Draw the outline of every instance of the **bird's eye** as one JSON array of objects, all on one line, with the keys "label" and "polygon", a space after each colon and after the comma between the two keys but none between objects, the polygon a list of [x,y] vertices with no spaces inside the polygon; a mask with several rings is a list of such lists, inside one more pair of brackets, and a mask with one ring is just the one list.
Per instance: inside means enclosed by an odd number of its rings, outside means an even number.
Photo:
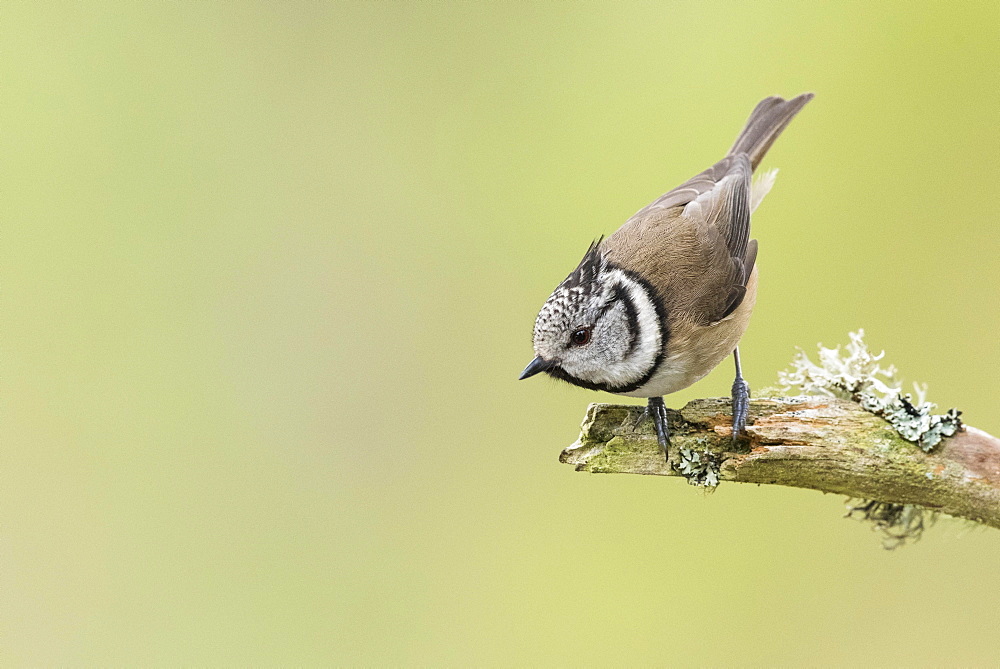
[{"label": "bird's eye", "polygon": [[587,344],[590,340],[591,336],[591,332],[590,328],[580,328],[572,333],[570,340],[574,346],[582,346]]}]

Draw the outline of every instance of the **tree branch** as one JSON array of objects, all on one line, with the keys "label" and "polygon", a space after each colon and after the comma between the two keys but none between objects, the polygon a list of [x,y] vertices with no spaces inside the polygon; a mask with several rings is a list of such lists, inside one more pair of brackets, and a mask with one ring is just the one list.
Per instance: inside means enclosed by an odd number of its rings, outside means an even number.
[{"label": "tree branch", "polygon": [[751,403],[748,436],[734,447],[731,437],[731,400],[720,398],[694,400],[679,411],[669,410],[671,437],[670,462],[668,466],[648,420],[635,430],[642,406],[593,404],[589,407],[579,440],[561,453],[560,461],[592,473],[624,473],[678,476],[675,466],[690,471],[691,453],[714,453],[719,480],[800,487],[897,504],[913,504],[1000,528],[1000,440],[971,426],[944,441],[929,455],[915,444],[902,439],[888,423],[848,400],[816,396],[755,399]]}]

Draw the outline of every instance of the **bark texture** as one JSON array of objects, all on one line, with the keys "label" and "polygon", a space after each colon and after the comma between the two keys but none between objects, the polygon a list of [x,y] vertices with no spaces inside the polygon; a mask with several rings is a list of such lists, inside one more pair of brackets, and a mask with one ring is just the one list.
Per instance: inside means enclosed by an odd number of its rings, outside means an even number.
[{"label": "bark texture", "polygon": [[734,446],[731,435],[731,407],[729,398],[698,399],[678,411],[669,410],[671,436],[670,465],[665,461],[662,449],[658,446],[650,420],[635,428],[644,407],[593,403],[588,410],[579,440],[561,453],[560,460],[580,471],[678,476],[675,466],[681,466],[685,451],[713,453],[720,480],[798,487],[897,504],[913,504],[1000,528],[1000,440],[971,426],[944,441],[931,453],[924,453],[916,444],[903,440],[887,422],[851,401],[825,397],[807,396],[752,399],[747,436]]}]

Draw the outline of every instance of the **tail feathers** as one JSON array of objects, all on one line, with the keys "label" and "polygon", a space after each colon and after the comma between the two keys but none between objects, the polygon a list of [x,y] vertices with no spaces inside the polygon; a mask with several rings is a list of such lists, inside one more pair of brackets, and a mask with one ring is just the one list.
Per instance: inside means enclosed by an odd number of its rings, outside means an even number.
[{"label": "tail feathers", "polygon": [[744,152],[749,156],[752,168],[756,168],[773,143],[797,113],[815,96],[811,93],[805,93],[787,101],[782,98],[774,96],[762,100],[752,112],[744,128],[736,140],[728,155],[736,155]]}]

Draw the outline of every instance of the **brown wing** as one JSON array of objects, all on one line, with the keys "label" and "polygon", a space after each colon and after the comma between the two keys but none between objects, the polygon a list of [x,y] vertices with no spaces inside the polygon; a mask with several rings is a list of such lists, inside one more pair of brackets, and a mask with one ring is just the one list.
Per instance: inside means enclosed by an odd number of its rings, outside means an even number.
[{"label": "brown wing", "polygon": [[721,320],[740,304],[756,256],[757,242],[749,240],[750,216],[750,162],[745,154],[726,158],[638,213],[602,244],[604,250],[614,262],[643,276],[656,288],[668,309],[683,311],[698,323],[707,324]]},{"label": "brown wing", "polygon": [[660,293],[668,308],[684,310],[699,323],[712,323],[728,316],[742,302],[757,253],[757,242],[750,239],[750,176],[774,141],[813,95],[803,94],[787,101],[779,97],[768,97],[757,105],[725,158],[662,196],[636,214],[602,245],[615,261],[647,278]]}]

